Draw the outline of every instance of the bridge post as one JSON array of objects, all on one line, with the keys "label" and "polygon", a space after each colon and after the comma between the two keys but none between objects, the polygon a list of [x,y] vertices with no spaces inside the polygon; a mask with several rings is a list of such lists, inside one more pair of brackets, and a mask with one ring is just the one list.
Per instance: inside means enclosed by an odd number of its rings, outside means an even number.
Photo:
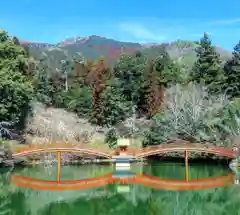
[{"label": "bridge post", "polygon": [[185,154],[185,177],[187,183],[189,178],[188,173],[188,152],[186,149]]},{"label": "bridge post", "polygon": [[235,175],[235,184],[239,184],[239,182],[240,174],[238,170],[239,168],[239,161],[240,157],[239,152],[239,148],[238,147],[234,147],[233,150],[236,151],[236,160],[235,158],[236,162],[236,167],[235,167],[237,171],[235,173],[236,177]]},{"label": "bridge post", "polygon": [[61,153],[59,150],[57,153],[58,164],[57,175],[57,181],[60,182],[61,178]]},{"label": "bridge post", "polygon": [[236,175],[239,173],[236,173],[235,182],[235,184],[239,184],[239,177]]}]

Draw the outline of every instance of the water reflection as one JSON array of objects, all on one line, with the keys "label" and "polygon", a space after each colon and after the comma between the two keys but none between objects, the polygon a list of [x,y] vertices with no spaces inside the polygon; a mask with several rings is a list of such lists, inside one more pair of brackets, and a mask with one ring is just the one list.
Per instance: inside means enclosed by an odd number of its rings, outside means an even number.
[{"label": "water reflection", "polygon": [[[86,165],[77,167],[71,166],[63,166],[61,169],[61,186],[73,186],[74,184],[64,183],[71,181],[91,179],[111,176],[107,184],[103,186],[81,190],[77,189],[60,191],[44,190],[34,190],[17,186],[8,181],[5,173],[0,175],[1,191],[6,194],[1,196],[0,202],[2,206],[0,211],[9,210],[9,214],[33,215],[37,214],[44,215],[82,214],[95,215],[109,215],[114,214],[125,215],[138,213],[139,215],[154,214],[172,215],[215,214],[230,214],[237,215],[240,210],[239,202],[240,198],[240,190],[239,185],[234,185],[234,174],[227,167],[203,165],[193,165],[189,166],[188,177],[188,181],[186,181],[185,169],[184,165],[173,163],[152,163],[147,165],[139,164],[133,164],[132,172],[136,172],[135,178],[131,176],[118,181],[119,177],[113,174],[114,166],[90,165]],[[33,168],[15,169],[11,176],[26,178],[33,178],[40,181],[57,181],[56,167],[52,167],[48,169],[39,166]],[[207,183],[212,185],[214,178],[216,188],[210,187],[203,190],[194,190],[176,191],[176,186],[185,187],[190,184],[195,184],[202,180],[202,185]],[[152,188],[154,187],[142,183],[143,180],[148,183],[155,179],[160,181],[161,187]],[[174,189],[169,190],[170,184]],[[25,181],[25,185],[30,184]],[[136,177],[140,178],[137,182]],[[131,179],[132,181],[126,181]]]},{"label": "water reflection", "polygon": [[55,190],[59,191],[70,190],[78,190],[90,189],[105,186],[109,184],[119,183],[122,184],[137,184],[152,187],[150,188],[169,190],[174,190],[178,191],[183,190],[196,190],[211,189],[224,186],[230,185],[235,183],[235,179],[236,177],[234,173],[231,173],[227,175],[204,179],[190,180],[166,180],[156,177],[146,176],[142,174],[133,174],[130,172],[126,172],[125,174],[130,176],[116,177],[112,174],[106,174],[102,176],[91,178],[69,181],[57,181],[41,180],[28,177],[21,176],[15,175],[11,175],[11,183],[19,186],[24,188],[28,188],[38,190]]}]

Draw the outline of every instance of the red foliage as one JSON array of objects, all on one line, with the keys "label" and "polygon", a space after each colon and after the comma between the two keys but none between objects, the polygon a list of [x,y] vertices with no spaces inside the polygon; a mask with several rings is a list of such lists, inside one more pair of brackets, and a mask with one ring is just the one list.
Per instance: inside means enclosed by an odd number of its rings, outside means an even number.
[{"label": "red foliage", "polygon": [[153,70],[153,64],[152,60],[149,60],[148,62],[148,66],[145,75],[146,84],[145,93],[145,99],[147,107],[148,114],[147,114],[149,118],[150,118],[159,112],[163,103],[164,95],[164,88],[162,84],[161,86],[158,82],[156,75]]},{"label": "red foliage", "polygon": [[93,61],[89,59],[87,61],[87,66],[90,67],[93,65]]},{"label": "red foliage", "polygon": [[106,77],[108,76],[107,74],[109,73],[109,69],[105,60],[104,59],[100,59],[96,64],[97,65],[92,67],[92,71],[90,71],[91,75],[90,80],[91,78],[91,85],[93,89],[92,94],[92,119],[96,122],[94,123],[100,124],[101,118],[102,108],[104,107],[101,107],[101,95],[103,91],[105,88]]}]

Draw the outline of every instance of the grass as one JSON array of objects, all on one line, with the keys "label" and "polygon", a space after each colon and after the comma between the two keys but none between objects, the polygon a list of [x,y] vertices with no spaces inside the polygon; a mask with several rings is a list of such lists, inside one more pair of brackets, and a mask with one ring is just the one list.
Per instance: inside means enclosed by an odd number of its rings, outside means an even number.
[{"label": "grass", "polygon": [[0,140],[0,147],[8,148],[11,149],[15,149],[13,148],[17,147],[21,145],[16,141],[10,140]]}]

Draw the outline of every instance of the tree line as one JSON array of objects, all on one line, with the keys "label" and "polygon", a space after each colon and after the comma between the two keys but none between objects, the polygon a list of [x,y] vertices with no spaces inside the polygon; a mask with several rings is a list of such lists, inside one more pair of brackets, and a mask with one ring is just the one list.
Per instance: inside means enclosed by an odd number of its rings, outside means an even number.
[{"label": "tree line", "polygon": [[[6,31],[0,31],[0,71],[1,75],[0,84],[0,122],[7,122],[14,124],[14,128],[21,129],[24,127],[25,118],[31,111],[31,103],[34,101],[39,101],[48,106],[59,108],[63,108],[76,113],[81,117],[88,118],[91,123],[102,126],[113,126],[131,116],[134,109],[138,117],[144,117],[151,119],[164,111],[164,91],[174,85],[179,84],[183,86],[193,83],[206,85],[211,95],[216,95],[224,93],[232,99],[239,97],[240,91],[240,42],[234,47],[231,59],[225,62],[222,62],[207,33],[203,35],[196,50],[197,59],[191,71],[188,76],[179,62],[172,59],[165,48],[159,49],[158,53],[154,58],[150,58],[141,51],[138,51],[133,54],[126,54],[122,53],[113,65],[109,65],[105,58],[101,56],[97,61],[87,60],[82,56],[77,54],[73,58],[66,55],[65,59],[61,60],[59,68],[53,70],[48,62],[49,56],[45,53],[42,54],[41,58],[38,62],[29,56],[29,50],[25,47],[21,46],[18,40],[9,36]],[[2,125],[1,130],[2,136],[8,136]]]}]

